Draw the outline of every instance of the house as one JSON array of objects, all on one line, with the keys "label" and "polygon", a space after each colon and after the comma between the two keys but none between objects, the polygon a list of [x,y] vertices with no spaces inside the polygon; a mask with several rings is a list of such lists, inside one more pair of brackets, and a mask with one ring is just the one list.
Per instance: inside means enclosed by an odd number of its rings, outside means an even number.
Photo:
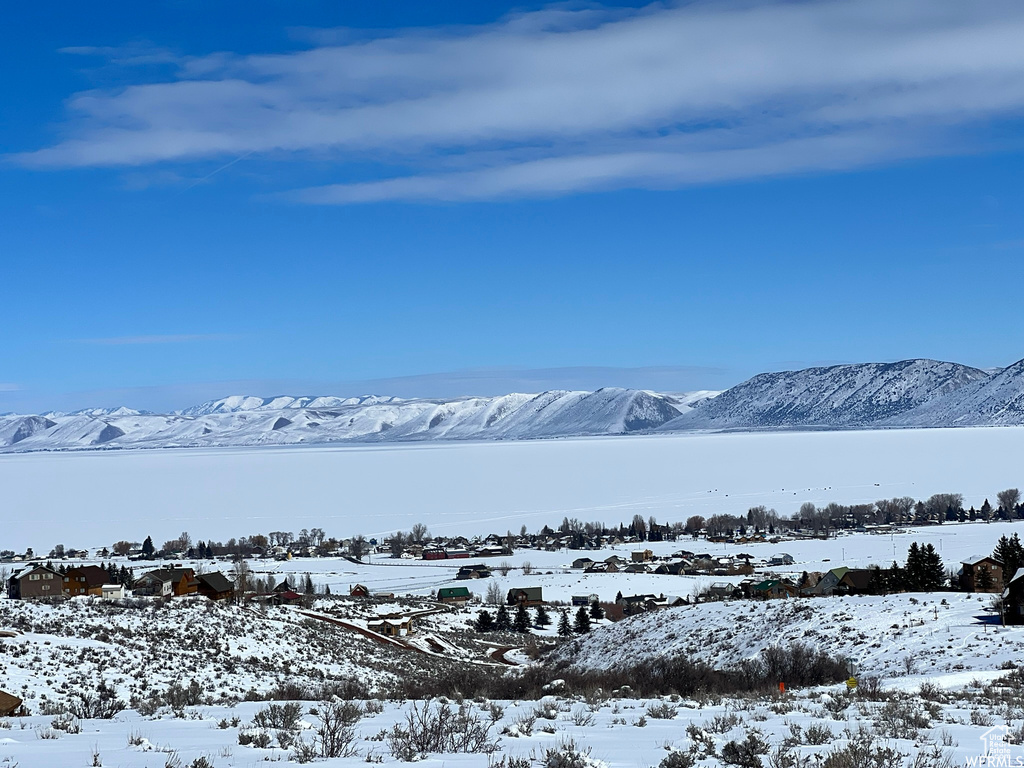
[{"label": "house", "polygon": [[797,590],[794,586],[784,581],[783,580],[766,580],[754,586],[753,591],[754,597],[764,599],[787,598],[796,595]]},{"label": "house", "polygon": [[27,713],[24,709],[22,700],[16,696],[0,691],[0,717],[18,716]]},{"label": "house", "polygon": [[658,596],[651,594],[636,594],[638,595],[620,596],[616,598],[615,604],[621,607],[624,616],[628,616],[643,612],[649,609],[655,601],[659,600]]},{"label": "house", "polygon": [[274,593],[266,599],[267,604],[282,606],[300,603],[304,599],[302,595],[290,589],[279,591],[275,589]]},{"label": "house", "polygon": [[768,566],[786,566],[795,564],[795,559],[790,554],[784,553],[778,553],[771,556],[768,561]]},{"label": "house", "polygon": [[370,591],[365,585],[359,584],[350,587],[350,596],[353,597],[366,598],[370,596]]},{"label": "house", "polygon": [[488,545],[475,550],[477,555],[486,557],[508,555],[512,554],[511,550],[506,546]]},{"label": "house", "polygon": [[488,578],[492,575],[490,569],[486,564],[479,564],[461,566],[456,576],[457,580]]},{"label": "house", "polygon": [[826,573],[812,586],[807,587],[803,589],[804,595],[829,596],[836,592],[840,583],[851,569],[844,567],[840,567],[831,570]]},{"label": "house", "polygon": [[127,596],[125,588],[122,584],[105,584],[101,586],[101,595],[102,599],[107,600],[123,599]]},{"label": "house", "polygon": [[136,581],[134,589],[136,595],[161,597],[180,596],[195,594],[198,590],[198,584],[193,568],[172,568],[159,569],[146,573]]},{"label": "house", "polygon": [[102,586],[110,581],[110,574],[106,569],[94,565],[69,568],[62,577],[62,593],[69,597],[89,595],[102,596]]},{"label": "house", "polygon": [[234,583],[222,573],[216,572],[201,574],[197,577],[197,593],[214,601],[221,600],[231,600],[234,596]]},{"label": "house", "polygon": [[600,601],[599,595],[595,594],[588,595],[575,595],[571,596],[571,605],[575,607],[582,606],[588,606],[594,603],[599,603]]},{"label": "house", "polygon": [[437,546],[423,547],[421,558],[424,560],[442,560],[448,558],[444,548]]},{"label": "house", "polygon": [[582,557],[574,560],[571,566],[574,569],[585,569],[593,563],[596,562],[588,557]]},{"label": "house", "polygon": [[644,550],[639,550],[631,552],[631,561],[635,563],[641,563],[650,562],[653,558],[653,553],[649,548]]},{"label": "house", "polygon": [[628,564],[622,569],[624,573],[632,574],[643,573],[648,573],[652,571],[652,569],[647,563],[641,562],[634,562]]},{"label": "house", "polygon": [[989,555],[978,555],[962,561],[962,569],[959,577],[961,590],[969,592],[1002,592],[1004,588],[1003,573],[1003,565],[1000,561]]},{"label": "house", "polygon": [[30,565],[8,578],[8,598],[13,599],[39,599],[60,597],[62,593],[62,576],[55,569],[44,566]]},{"label": "house", "polygon": [[459,605],[466,605],[470,600],[472,595],[467,587],[443,587],[438,589],[437,600],[443,603]]},{"label": "house", "polygon": [[405,616],[398,614],[392,614],[370,621],[366,624],[369,630],[390,637],[399,637],[404,634],[407,635],[412,633],[413,629],[413,621],[412,617]]},{"label": "house", "polygon": [[543,604],[542,587],[529,587],[524,588],[509,589],[507,596],[507,604],[512,605],[524,604],[527,608]]},{"label": "house", "polygon": [[706,595],[710,598],[716,600],[720,600],[733,597],[737,588],[733,584],[726,582],[715,582],[710,585],[706,591]]},{"label": "house", "polygon": [[1002,619],[1004,624],[1024,624],[1024,567],[1020,567],[1010,581],[1002,594]]},{"label": "house", "polygon": [[852,595],[864,595],[873,594],[876,590],[877,583],[875,574],[873,569],[848,569],[846,573],[841,578],[836,588],[836,592]]}]

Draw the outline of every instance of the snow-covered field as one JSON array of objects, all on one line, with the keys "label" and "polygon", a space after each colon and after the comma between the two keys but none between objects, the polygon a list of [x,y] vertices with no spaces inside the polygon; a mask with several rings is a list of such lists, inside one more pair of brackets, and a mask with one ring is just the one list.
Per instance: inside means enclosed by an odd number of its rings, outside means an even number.
[{"label": "snow-covered field", "polygon": [[71,547],[99,547],[119,539],[164,541],[187,529],[195,539],[225,539],[261,532],[321,527],[331,536],[379,536],[423,522],[436,534],[474,534],[556,526],[565,516],[611,524],[628,521],[637,513],[663,521],[685,520],[690,514],[741,513],[760,503],[789,516],[803,501],[856,503],[903,495],[925,498],[936,492],[959,492],[974,506],[1003,488],[1022,484],[1020,459],[1024,428],[985,428],[738,434],[697,434],[507,442],[343,447],[110,451],[0,456],[0,487],[5,491],[0,548],[47,550],[58,542]]}]

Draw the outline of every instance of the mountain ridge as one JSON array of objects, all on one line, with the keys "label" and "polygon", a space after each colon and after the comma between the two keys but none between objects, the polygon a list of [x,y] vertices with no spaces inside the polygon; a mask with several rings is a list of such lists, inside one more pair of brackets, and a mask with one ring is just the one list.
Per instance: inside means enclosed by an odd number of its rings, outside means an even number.
[{"label": "mountain ridge", "polygon": [[1024,425],[1024,359],[1004,368],[984,370],[955,363],[920,358],[887,363],[859,363],[759,374],[723,392],[705,391],[669,394],[639,389],[553,390],[537,393],[511,393],[494,397],[407,398],[373,395],[348,397],[324,395],[228,396],[163,415],[124,407],[83,409],[75,412],[0,416],[0,452],[107,448],[218,447],[306,444],[406,442],[441,440],[511,440],[624,434],[775,429],[823,429]]}]

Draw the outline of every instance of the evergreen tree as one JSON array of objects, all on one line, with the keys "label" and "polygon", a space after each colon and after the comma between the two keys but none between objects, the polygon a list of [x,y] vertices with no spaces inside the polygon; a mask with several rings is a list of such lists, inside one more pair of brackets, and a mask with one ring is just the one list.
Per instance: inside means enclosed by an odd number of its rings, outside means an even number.
[{"label": "evergreen tree", "polygon": [[551,621],[550,617],[544,605],[540,603],[536,608],[535,626],[542,628],[550,625]]},{"label": "evergreen tree", "polygon": [[992,508],[990,503],[988,499],[986,498],[980,510],[979,516],[986,521],[990,521],[992,517]]},{"label": "evergreen tree", "polygon": [[324,588],[324,594],[325,596],[329,596],[332,594],[331,591],[329,584],[325,583]]},{"label": "evergreen tree", "polygon": [[482,610],[477,617],[475,624],[475,630],[482,633],[494,631],[495,627],[495,622],[494,618],[488,610]]},{"label": "evergreen tree", "polygon": [[523,633],[529,633],[530,629],[530,621],[526,606],[523,602],[520,602],[517,607],[515,615],[513,628],[516,632]]},{"label": "evergreen tree", "polygon": [[154,554],[155,550],[151,536],[147,536],[143,543],[142,548],[142,552],[146,557],[150,557]]},{"label": "evergreen tree", "polygon": [[922,552],[917,542],[913,542],[909,547],[905,570],[905,580],[907,589],[911,591],[918,591],[923,589],[924,568]]},{"label": "evergreen tree", "polygon": [[304,594],[311,595],[315,593],[314,585],[310,573],[306,573],[304,577],[303,584],[303,590]]},{"label": "evergreen tree", "polygon": [[940,556],[931,543],[924,545],[921,554],[922,566],[921,564],[922,575],[921,588],[927,591],[941,589],[946,579],[945,569]]},{"label": "evergreen tree", "polygon": [[578,634],[584,634],[590,631],[591,625],[591,621],[590,616],[585,606],[580,606],[575,616],[573,627],[573,631]]},{"label": "evergreen tree", "polygon": [[993,553],[993,557],[1002,564],[1004,583],[1008,583],[1022,566],[1024,568],[1024,548],[1016,532],[1011,537],[1001,536]]},{"label": "evergreen tree", "polygon": [[568,613],[564,609],[560,611],[560,616],[557,629],[557,632],[560,637],[570,637],[573,633],[568,616]]},{"label": "evergreen tree", "polygon": [[119,583],[118,569],[112,562],[108,564],[106,569],[108,574],[107,578],[109,584],[115,584]]},{"label": "evergreen tree", "polygon": [[894,561],[889,570],[888,585],[891,592],[902,592],[908,589],[907,581],[904,569],[898,563]]},{"label": "evergreen tree", "polygon": [[498,606],[495,621],[495,629],[499,631],[507,631],[511,629],[512,624],[506,605],[503,603]]},{"label": "evergreen tree", "polygon": [[886,594],[888,591],[888,581],[887,574],[878,566],[870,568],[869,593],[877,595]]},{"label": "evergreen tree", "polygon": [[595,621],[605,619],[605,613],[600,604],[596,601],[591,603],[589,614],[590,618]]},{"label": "evergreen tree", "polygon": [[987,592],[993,588],[994,584],[990,569],[986,567],[982,567],[979,571],[976,581],[976,591]]},{"label": "evergreen tree", "polygon": [[618,591],[616,595],[615,600],[617,604],[621,602],[623,597],[622,592]]}]

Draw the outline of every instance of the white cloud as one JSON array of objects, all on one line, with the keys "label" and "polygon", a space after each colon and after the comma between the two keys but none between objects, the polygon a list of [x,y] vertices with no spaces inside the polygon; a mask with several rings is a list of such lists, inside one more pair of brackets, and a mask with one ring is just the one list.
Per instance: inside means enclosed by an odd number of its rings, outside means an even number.
[{"label": "white cloud", "polygon": [[129,166],[212,158],[222,162],[249,152],[287,160],[312,156],[380,163],[378,179],[349,181],[297,193],[295,199],[321,204],[396,199],[482,199],[521,195],[553,195],[626,186],[667,187],[786,173],[843,169],[925,155],[984,150],[968,129],[995,119],[1018,116],[1024,107],[1024,4],[1010,0],[969,3],[951,0],[825,2],[699,2],[677,7],[656,5],[637,11],[552,9],[519,15],[485,27],[395,31],[384,37],[362,39],[344,30],[305,35],[316,47],[278,55],[216,55],[180,60],[175,80],[81,93],[71,99],[70,137],[53,146],[15,156],[23,164],[44,167]]}]

